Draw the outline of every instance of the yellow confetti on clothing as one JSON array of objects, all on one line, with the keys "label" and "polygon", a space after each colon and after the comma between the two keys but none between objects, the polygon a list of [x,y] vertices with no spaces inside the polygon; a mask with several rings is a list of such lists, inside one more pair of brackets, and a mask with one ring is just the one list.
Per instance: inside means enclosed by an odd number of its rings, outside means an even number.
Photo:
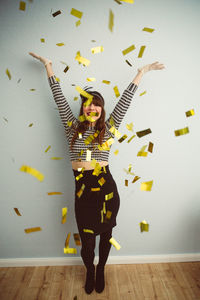
[{"label": "yellow confetti on clothing", "polygon": [[101,210],[101,223],[105,222],[104,221],[104,217],[103,210]]},{"label": "yellow confetti on clothing", "polygon": [[129,53],[135,49],[135,47],[136,46],[132,45],[131,46],[127,48],[122,51],[123,55],[125,55]]},{"label": "yellow confetti on clothing", "polygon": [[45,151],[45,153],[49,151],[47,150],[50,150],[51,146],[48,146]]},{"label": "yellow confetti on clothing", "polygon": [[44,179],[44,175],[42,173],[35,169],[29,166],[23,165],[20,169],[20,171],[28,173],[35,177],[40,181],[43,181]]},{"label": "yellow confetti on clothing", "polygon": [[125,134],[117,141],[121,143],[127,138],[127,135]]},{"label": "yellow confetti on clothing", "polygon": [[85,189],[85,185],[83,184],[82,183],[81,189],[77,192],[77,196],[80,198],[83,193],[84,189]]},{"label": "yellow confetti on clothing", "polygon": [[96,191],[100,191],[100,187],[96,187],[98,188],[91,188],[91,191],[96,192]]},{"label": "yellow confetti on clothing", "polygon": [[95,165],[94,171],[93,171],[92,175],[98,176],[101,172],[101,167],[99,163],[97,162]]},{"label": "yellow confetti on clothing", "polygon": [[73,8],[72,7],[70,14],[71,12],[71,16],[72,15],[80,19],[81,19],[81,18],[83,14],[84,13],[80,11]]},{"label": "yellow confetti on clothing", "polygon": [[114,20],[114,15],[111,9],[110,8],[109,15],[109,25],[108,26],[111,32],[113,32]]},{"label": "yellow confetti on clothing", "polygon": [[194,111],[194,109],[190,110],[186,112],[185,111],[186,117],[189,117],[195,114]]},{"label": "yellow confetti on clothing", "polygon": [[14,208],[15,211],[18,216],[22,216],[21,215],[19,211],[18,208]]},{"label": "yellow confetti on clothing", "polygon": [[149,230],[149,225],[145,220],[139,223],[141,232],[145,231],[148,232]]},{"label": "yellow confetti on clothing", "polygon": [[141,96],[143,95],[146,94],[146,91],[145,91],[140,94],[138,95]]},{"label": "yellow confetti on clothing", "polygon": [[41,231],[42,230],[41,227],[34,227],[32,228],[28,228],[23,230],[28,234],[34,232]]},{"label": "yellow confetti on clothing", "polygon": [[115,135],[116,138],[117,136],[118,140],[121,136],[121,133],[113,126],[108,130]]},{"label": "yellow confetti on clothing", "polygon": [[153,183],[153,179],[152,181],[144,182],[141,183],[140,190],[145,191],[151,191]]},{"label": "yellow confetti on clothing", "polygon": [[55,45],[60,46],[64,46],[66,44],[62,43],[58,43]]},{"label": "yellow confetti on clothing", "polygon": [[81,115],[78,117],[80,122],[84,122],[86,120],[86,116],[84,114],[82,115]]},{"label": "yellow confetti on clothing", "polygon": [[142,30],[147,32],[152,33],[155,29],[144,27]]},{"label": "yellow confetti on clothing", "polygon": [[64,254],[77,254],[77,249],[75,248],[64,248]]},{"label": "yellow confetti on clothing", "polygon": [[114,143],[114,139],[113,138],[109,138],[109,139],[102,144],[103,145],[98,145],[98,149],[103,151],[106,150],[110,150],[109,146],[113,144]]},{"label": "yellow confetti on clothing", "polygon": [[74,233],[73,236],[74,236],[74,240],[77,246],[81,246],[81,242],[79,233]]},{"label": "yellow confetti on clothing", "polygon": [[98,181],[98,183],[102,186],[106,181],[102,176]]},{"label": "yellow confetti on clothing", "polygon": [[91,52],[94,54],[99,53],[104,51],[104,47],[102,46],[97,46],[99,47],[95,47],[91,48]]},{"label": "yellow confetti on clothing", "polygon": [[62,222],[60,223],[64,224],[66,222],[67,212],[67,207],[63,207],[65,208],[62,208]]},{"label": "yellow confetti on clothing", "polygon": [[91,161],[91,153],[93,152],[87,149],[86,154],[86,161]]},{"label": "yellow confetti on clothing", "polygon": [[102,80],[102,83],[104,83],[108,85],[110,84],[110,81],[106,80]]},{"label": "yellow confetti on clothing", "polygon": [[83,177],[83,174],[78,174],[80,175],[76,176],[76,180],[78,181],[79,180]]},{"label": "yellow confetti on clothing", "polygon": [[144,51],[146,47],[147,46],[141,46],[138,56],[138,58],[141,58],[143,55]]},{"label": "yellow confetti on clothing", "polygon": [[96,78],[90,77],[89,78],[88,76],[87,81],[91,82],[96,81]]},{"label": "yellow confetti on clothing", "polygon": [[83,232],[94,234],[94,231],[90,229],[83,229]]},{"label": "yellow confetti on clothing", "polygon": [[20,1],[19,8],[19,10],[25,11],[26,7],[26,3],[24,1]]},{"label": "yellow confetti on clothing", "polygon": [[51,195],[62,195],[64,193],[60,192],[49,192],[46,194]]},{"label": "yellow confetti on clothing", "polygon": [[105,200],[107,201],[113,198],[113,192],[110,193],[106,195],[105,196]]},{"label": "yellow confetti on clothing", "polygon": [[11,79],[11,75],[9,70],[7,69],[6,68],[6,73],[9,79],[10,81]]},{"label": "yellow confetti on clothing", "polygon": [[107,221],[111,218],[112,212],[108,210],[107,210],[105,218],[105,221]]},{"label": "yellow confetti on clothing", "polygon": [[78,133],[78,138],[81,139],[82,139],[82,133]]},{"label": "yellow confetti on clothing", "polygon": [[116,85],[113,89],[115,93],[116,97],[119,97],[120,95],[119,91],[117,86]]},{"label": "yellow confetti on clothing", "polygon": [[189,129],[190,128],[186,127],[185,128],[177,130],[174,131],[176,137],[177,136],[184,135],[189,133]]},{"label": "yellow confetti on clothing", "polygon": [[67,124],[70,128],[72,125],[72,121],[67,121]]},{"label": "yellow confetti on clothing", "polygon": [[117,241],[112,237],[109,241],[117,250],[120,250],[121,247]]}]

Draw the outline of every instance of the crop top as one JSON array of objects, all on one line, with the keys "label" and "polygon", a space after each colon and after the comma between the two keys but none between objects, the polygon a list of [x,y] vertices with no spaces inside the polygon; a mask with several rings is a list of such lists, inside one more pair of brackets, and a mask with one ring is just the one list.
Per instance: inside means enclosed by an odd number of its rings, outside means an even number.
[{"label": "crop top", "polygon": [[[86,161],[87,150],[91,150],[91,160],[94,159],[97,161],[108,161],[109,155],[109,150],[99,150],[97,141],[89,144],[84,143],[85,139],[92,135],[96,132],[95,128],[90,127],[82,134],[82,138],[77,137],[73,146],[72,151],[70,147],[71,143],[75,130],[79,123],[79,119],[75,118],[67,101],[62,92],[60,85],[55,76],[48,77],[48,81],[52,91],[54,99],[57,105],[62,122],[64,126],[69,146],[70,161]],[[105,123],[105,132],[102,144],[106,142],[110,137],[115,138],[114,134],[109,131],[112,126],[110,120],[113,119],[115,128],[118,129],[130,105],[133,96],[138,86],[131,82],[128,87],[124,91],[121,97],[117,103],[114,109]],[[69,126],[67,121],[72,122],[73,126]]]}]

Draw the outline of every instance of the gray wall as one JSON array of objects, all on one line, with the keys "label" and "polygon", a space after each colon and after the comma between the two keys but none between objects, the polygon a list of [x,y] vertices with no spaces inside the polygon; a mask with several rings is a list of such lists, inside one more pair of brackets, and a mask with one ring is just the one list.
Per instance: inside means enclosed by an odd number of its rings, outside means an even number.
[{"label": "gray wall", "polygon": [[[189,253],[200,253],[200,233],[199,202],[200,196],[199,173],[200,162],[199,157],[199,118],[200,114],[199,107],[200,92],[199,87],[199,25],[200,1],[172,0],[145,0],[137,1],[133,4],[124,3],[120,6],[113,0],[39,1],[27,2],[27,7],[25,12],[19,10],[19,1],[3,1],[0,13],[0,39],[1,43],[0,76],[1,90],[0,113],[0,174],[1,178],[0,199],[0,258],[45,257],[62,257],[65,239],[68,232],[77,232],[74,214],[74,181],[63,127],[50,90],[44,68],[40,63],[29,56],[27,52],[32,51],[52,59],[55,73],[60,79],[62,88],[75,115],[78,114],[80,102],[72,99],[78,95],[72,84],[83,86],[88,85],[86,77],[94,77],[98,80],[92,85],[105,96],[107,117],[117,102],[112,88],[117,85],[121,94],[135,75],[138,67],[158,60],[166,65],[166,70],[146,74],[135,95],[131,106],[120,128],[121,133],[131,135],[126,128],[127,123],[134,122],[134,132],[151,127],[152,133],[142,138],[136,137],[129,145],[125,140],[121,145],[116,141],[111,150],[109,163],[111,171],[117,183],[121,199],[121,205],[117,220],[118,225],[112,234],[122,247],[118,253],[113,247],[111,255],[127,255]],[[31,175],[18,171],[23,164],[36,168],[45,175],[44,181],[40,182]],[[150,141],[154,143],[154,152],[146,157],[137,157],[138,150]],[[79,49],[84,57],[91,60],[90,66],[85,68],[77,63],[74,58]],[[77,19],[69,14],[72,7],[84,12],[80,27],[74,26]],[[133,164],[133,171],[142,178],[135,183],[130,183],[134,176],[128,175],[122,170]],[[140,182],[154,180],[152,192],[140,191]],[[112,34],[108,28],[109,8],[114,12],[114,29]],[[175,138],[174,130],[186,127],[188,126],[191,133]],[[139,223],[145,219],[150,225],[149,232],[140,233]],[[68,206],[67,223],[61,225],[61,208]],[[25,235],[24,228],[40,226],[43,231]],[[135,50],[124,57],[121,51],[133,44],[137,46]],[[104,53],[91,54],[91,47],[103,45]],[[142,59],[137,57],[141,45],[147,45]],[[186,118],[185,111],[195,109],[195,116]],[[60,191],[64,194],[60,196],[48,196],[47,192]],[[67,73],[63,73],[64,65],[59,61],[64,61],[71,67]],[[60,9],[63,13],[53,19],[50,9],[54,12]],[[142,31],[144,26],[156,29],[152,34]],[[13,78],[10,81],[4,71],[8,68]],[[64,157],[59,161],[50,160],[52,156]],[[103,79],[110,80],[111,84],[107,86],[102,83]],[[13,207],[18,208],[22,216],[17,216]],[[55,45],[60,42],[64,42],[66,46],[60,47]],[[129,186],[125,187],[124,180],[129,178]],[[70,247],[76,246],[71,236]],[[43,152],[50,144],[51,148],[47,153]],[[119,148],[118,157],[112,153]],[[132,68],[126,62],[126,58],[132,63]],[[40,38],[45,38],[45,43],[40,43]],[[146,95],[139,96],[146,89]],[[33,122],[32,128],[27,126]],[[31,88],[37,89],[31,92]]]}]

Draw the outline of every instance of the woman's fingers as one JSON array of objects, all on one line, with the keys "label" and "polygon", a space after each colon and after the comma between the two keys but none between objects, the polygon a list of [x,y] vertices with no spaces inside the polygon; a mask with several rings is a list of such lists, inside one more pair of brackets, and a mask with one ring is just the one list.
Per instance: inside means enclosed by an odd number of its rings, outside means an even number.
[{"label": "woman's fingers", "polygon": [[40,56],[32,52],[29,52],[30,55],[37,59],[40,59]]}]

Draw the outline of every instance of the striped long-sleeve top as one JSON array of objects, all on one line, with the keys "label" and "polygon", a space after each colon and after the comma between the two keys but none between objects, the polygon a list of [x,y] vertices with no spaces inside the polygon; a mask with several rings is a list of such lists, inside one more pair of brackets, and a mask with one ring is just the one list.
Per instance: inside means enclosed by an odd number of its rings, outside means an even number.
[{"label": "striped long-sleeve top", "polygon": [[[75,118],[67,101],[63,94],[59,83],[56,79],[54,75],[48,78],[48,79],[53,95],[55,101],[58,107],[59,112],[62,122],[64,126],[68,142],[70,146],[74,134],[79,122],[77,118]],[[87,131],[82,134],[82,138],[78,138],[76,139],[72,149],[69,147],[70,161],[86,161],[87,155],[87,150],[91,150],[91,160],[94,159],[97,161],[108,161],[109,155],[109,150],[101,150],[97,142],[90,144],[85,143],[85,141],[89,136],[94,135],[96,130],[90,126]],[[123,93],[121,97],[117,103],[114,109],[105,123],[105,132],[102,144],[106,142],[109,138],[114,138],[114,134],[109,131],[112,126],[111,120],[113,120],[115,128],[118,129],[129,107],[134,94],[138,86],[133,83],[130,83]],[[68,126],[69,122],[72,122],[73,126]]]}]

